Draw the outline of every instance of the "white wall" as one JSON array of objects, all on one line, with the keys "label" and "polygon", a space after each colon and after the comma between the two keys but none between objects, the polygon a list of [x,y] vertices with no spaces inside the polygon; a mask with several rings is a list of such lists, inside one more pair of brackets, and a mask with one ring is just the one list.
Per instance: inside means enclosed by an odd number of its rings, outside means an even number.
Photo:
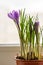
[{"label": "white wall", "polygon": [[7,15],[8,15],[8,11],[4,6],[2,9],[1,7],[0,14],[0,44],[10,44],[19,43],[19,38],[17,29],[14,22],[13,23],[13,19],[12,21]]},{"label": "white wall", "polygon": [[40,0],[17,0],[19,1],[15,0],[0,0],[0,44],[15,44],[13,43],[19,44],[20,43],[18,33],[15,25],[13,21],[13,19],[12,21],[9,17],[8,19],[7,13],[11,11],[16,9],[17,10],[26,8],[26,13],[32,14],[36,15],[37,12],[39,15],[39,20],[42,26],[43,22],[43,7],[42,9],[43,5],[43,0],[38,1]]},{"label": "white wall", "polygon": [[[5,9],[4,8],[1,8],[1,10],[0,10],[0,44],[19,44],[20,42],[18,32],[14,22],[13,22],[13,20],[8,17],[7,15],[9,10],[8,10],[6,8]],[[42,26],[43,25],[43,12],[40,12],[40,13],[38,12],[38,18],[39,18],[40,25]],[[36,16],[37,13],[36,12],[30,13],[31,16]],[[29,14],[29,13],[28,14]]]}]

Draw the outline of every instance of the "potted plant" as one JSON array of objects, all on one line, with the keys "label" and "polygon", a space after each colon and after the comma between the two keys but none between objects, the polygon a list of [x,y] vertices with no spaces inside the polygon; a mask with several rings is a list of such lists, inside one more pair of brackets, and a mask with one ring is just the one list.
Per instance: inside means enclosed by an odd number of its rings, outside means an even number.
[{"label": "potted plant", "polygon": [[[33,16],[31,17],[30,15],[26,15],[25,10],[24,8],[24,11],[20,10],[18,11],[20,12],[18,12],[14,10],[12,12],[8,13],[8,17],[12,19],[16,25],[18,32],[20,40],[20,44],[21,52],[20,56],[17,56],[16,59],[17,65],[23,65],[21,64],[26,65],[26,64],[29,65],[29,64],[32,65],[30,64],[37,65],[38,65],[38,61],[40,57],[39,52],[39,47],[40,41],[39,43],[40,38],[39,27],[39,23],[37,15],[35,20],[34,22]],[[42,65],[42,64],[41,63],[41,65]]]}]

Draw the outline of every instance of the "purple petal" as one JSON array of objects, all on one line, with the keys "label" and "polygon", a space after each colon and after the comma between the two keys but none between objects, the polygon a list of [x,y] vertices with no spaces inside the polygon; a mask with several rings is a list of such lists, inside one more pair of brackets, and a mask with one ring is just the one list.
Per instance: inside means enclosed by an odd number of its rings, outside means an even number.
[{"label": "purple petal", "polygon": [[17,11],[13,10],[12,13],[12,14],[17,21],[19,18],[19,13]]},{"label": "purple petal", "polygon": [[38,26],[39,26],[39,22],[35,22],[35,25]]},{"label": "purple petal", "polygon": [[34,25],[34,29],[37,34],[38,32],[38,30],[39,22],[35,22]]},{"label": "purple petal", "polygon": [[14,20],[14,21],[18,26],[19,28],[19,13],[17,11],[13,10],[12,12],[8,13],[8,17]]},{"label": "purple petal", "polygon": [[13,13],[8,13],[8,17],[12,19],[14,19],[13,15],[11,14]]},{"label": "purple petal", "polygon": [[12,13],[8,13],[8,17],[9,17],[14,20],[18,21],[19,19],[19,13],[17,11],[13,10]]},{"label": "purple petal", "polygon": [[13,9],[12,14],[15,19],[14,14],[15,16],[15,10],[14,11]]},{"label": "purple petal", "polygon": [[13,10],[12,13],[13,16],[15,21],[16,21],[17,25],[19,22],[19,13],[17,11]]}]

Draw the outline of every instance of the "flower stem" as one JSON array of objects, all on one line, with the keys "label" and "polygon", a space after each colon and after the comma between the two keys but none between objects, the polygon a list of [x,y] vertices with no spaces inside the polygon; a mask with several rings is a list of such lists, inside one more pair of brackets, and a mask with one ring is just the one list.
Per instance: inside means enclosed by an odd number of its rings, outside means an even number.
[{"label": "flower stem", "polygon": [[37,32],[36,37],[37,49],[37,55],[39,59],[39,42],[38,37],[38,33]]}]

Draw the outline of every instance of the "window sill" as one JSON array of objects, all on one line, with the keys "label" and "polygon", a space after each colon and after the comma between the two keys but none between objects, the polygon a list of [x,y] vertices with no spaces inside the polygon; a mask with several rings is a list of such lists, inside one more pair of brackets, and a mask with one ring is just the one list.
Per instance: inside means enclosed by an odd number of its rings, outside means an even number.
[{"label": "window sill", "polygon": [[17,47],[15,46],[19,47],[21,45],[17,44],[0,44],[0,47]]}]

